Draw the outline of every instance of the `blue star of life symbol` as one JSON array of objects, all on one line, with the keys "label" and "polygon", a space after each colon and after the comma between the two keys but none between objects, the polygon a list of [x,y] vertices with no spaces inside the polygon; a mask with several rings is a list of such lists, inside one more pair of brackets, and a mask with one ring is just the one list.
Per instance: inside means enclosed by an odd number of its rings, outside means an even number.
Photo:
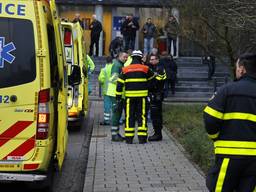
[{"label": "blue star of life symbol", "polygon": [[15,58],[16,57],[9,53],[11,52],[15,50],[16,50],[16,48],[13,42],[11,42],[7,44],[5,44],[5,37],[0,37],[0,68],[4,68],[4,63],[5,61],[9,63],[10,64],[12,64],[15,59]]}]

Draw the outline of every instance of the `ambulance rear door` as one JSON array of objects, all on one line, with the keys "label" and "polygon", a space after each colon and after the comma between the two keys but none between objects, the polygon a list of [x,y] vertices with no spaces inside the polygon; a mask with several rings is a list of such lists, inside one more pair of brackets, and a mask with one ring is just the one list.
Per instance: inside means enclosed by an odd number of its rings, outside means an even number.
[{"label": "ambulance rear door", "polygon": [[[19,166],[17,162],[29,160],[33,155],[35,151],[36,123],[37,106],[39,85],[36,62],[35,27],[32,18],[34,18],[33,11],[33,3],[26,1],[25,2],[19,1],[12,2],[4,0],[0,4],[1,11],[0,12],[0,171],[18,170]],[[11,166],[7,165],[14,164]]]},{"label": "ambulance rear door", "polygon": [[58,66],[61,85],[58,96],[58,120],[57,141],[57,147],[56,156],[58,161],[58,165],[60,169],[61,169],[65,156],[67,148],[68,133],[67,128],[67,121],[68,117],[67,108],[67,76],[66,65],[64,55],[64,51],[62,42],[61,37],[61,26],[59,18],[57,12],[56,7],[55,0],[51,0],[50,5],[52,17],[54,28],[56,45],[58,58]]}]

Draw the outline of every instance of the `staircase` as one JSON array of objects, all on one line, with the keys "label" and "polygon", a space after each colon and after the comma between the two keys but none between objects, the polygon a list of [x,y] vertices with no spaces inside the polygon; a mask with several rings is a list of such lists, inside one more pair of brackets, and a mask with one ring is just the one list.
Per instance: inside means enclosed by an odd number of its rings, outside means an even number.
[{"label": "staircase", "polygon": [[[227,65],[228,64],[224,64],[220,61],[216,60],[216,64],[215,73],[211,80],[208,80],[208,66],[203,64],[202,63],[201,57],[179,57],[176,61],[178,68],[178,81],[176,85],[176,92],[173,96],[169,90],[169,96],[165,100],[165,102],[207,102],[214,92],[215,83],[217,88],[224,84],[229,78],[229,71]],[[99,90],[98,77],[101,67],[104,67],[105,63],[105,57],[98,57],[93,59],[95,63],[95,71],[92,76],[90,80],[93,86],[92,92],[89,99],[95,100],[99,100],[104,99],[99,97]]]},{"label": "staircase", "polygon": [[178,72],[177,77],[178,77],[178,81],[176,85],[176,94],[172,96],[169,91],[169,96],[164,100],[167,102],[207,102],[214,92],[215,84],[217,88],[224,84],[229,78],[229,72],[227,64],[223,64],[217,59],[216,62],[215,72],[211,80],[208,80],[208,65],[202,64],[202,60],[201,57],[181,57],[176,60],[178,68]]}]

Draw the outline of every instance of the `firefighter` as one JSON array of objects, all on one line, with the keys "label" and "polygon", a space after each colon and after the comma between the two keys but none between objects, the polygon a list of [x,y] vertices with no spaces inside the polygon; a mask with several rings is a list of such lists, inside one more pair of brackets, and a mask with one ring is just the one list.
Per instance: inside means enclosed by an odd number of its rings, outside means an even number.
[{"label": "firefighter", "polygon": [[125,115],[126,119],[125,124],[125,139],[127,144],[132,144],[135,133],[135,125],[136,119],[138,124],[138,129],[137,133],[138,135],[139,143],[142,144],[147,142],[147,126],[146,103],[146,98],[148,95],[148,84],[150,80],[154,78],[154,73],[150,70],[148,66],[142,64],[142,51],[136,50],[132,52],[131,58],[132,56],[132,61],[130,65],[123,68],[121,73],[117,81],[116,95],[118,103],[121,101],[123,89],[124,87],[124,93],[126,106],[125,109],[126,114]]},{"label": "firefighter", "polygon": [[221,87],[213,96],[204,110],[204,117],[205,127],[209,137],[214,141],[215,159],[215,165],[210,170],[207,177],[206,182],[209,191],[222,192],[231,192],[235,191],[240,192],[252,192],[256,185],[256,54],[245,54],[240,56],[236,63],[236,81]]},{"label": "firefighter", "polygon": [[108,56],[106,59],[106,63],[107,62],[104,68],[102,68],[98,77],[98,80],[102,87],[102,91],[104,96],[104,121],[99,124],[104,125],[110,125],[111,109],[112,103],[111,105],[111,100],[110,96],[106,95],[108,87],[108,83],[111,76],[111,70],[113,65],[112,61],[112,57]]},{"label": "firefighter", "polygon": [[154,134],[147,139],[150,141],[158,141],[162,140],[162,131],[161,131],[163,126],[162,123],[163,122],[162,117],[162,103],[163,99],[164,85],[166,78],[166,74],[164,68],[164,66],[159,64],[159,56],[157,55],[151,54],[149,57],[149,66],[154,73],[156,74],[156,78],[151,82],[149,99],[150,101],[150,105],[149,103],[150,109],[150,116],[151,118],[154,131]]},{"label": "firefighter", "polygon": [[127,61],[128,55],[126,52],[123,51],[119,53],[118,58],[113,60],[113,65],[111,71],[111,76],[109,80],[108,87],[106,95],[110,96],[112,105],[112,109],[111,126],[112,141],[116,142],[120,142],[124,140],[124,139],[119,133],[119,121],[121,117],[123,109],[123,102],[124,102],[123,98],[118,100],[118,104],[117,106],[116,93],[116,86],[118,77],[121,72],[123,66],[126,61]]}]

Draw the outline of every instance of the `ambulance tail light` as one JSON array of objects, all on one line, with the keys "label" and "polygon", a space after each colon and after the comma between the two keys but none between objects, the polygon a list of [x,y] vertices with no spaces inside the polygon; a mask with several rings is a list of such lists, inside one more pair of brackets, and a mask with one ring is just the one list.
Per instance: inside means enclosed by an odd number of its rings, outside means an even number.
[{"label": "ambulance tail light", "polygon": [[49,112],[50,102],[50,89],[45,89],[47,90],[42,90],[39,92],[38,105],[38,109],[37,124],[37,128],[36,139],[43,140],[43,139],[47,139],[48,135],[49,125],[49,117],[50,110]]},{"label": "ambulance tail light", "polygon": [[65,28],[64,39],[64,45],[69,46],[71,45],[72,38],[72,34],[70,30],[66,29]]}]

